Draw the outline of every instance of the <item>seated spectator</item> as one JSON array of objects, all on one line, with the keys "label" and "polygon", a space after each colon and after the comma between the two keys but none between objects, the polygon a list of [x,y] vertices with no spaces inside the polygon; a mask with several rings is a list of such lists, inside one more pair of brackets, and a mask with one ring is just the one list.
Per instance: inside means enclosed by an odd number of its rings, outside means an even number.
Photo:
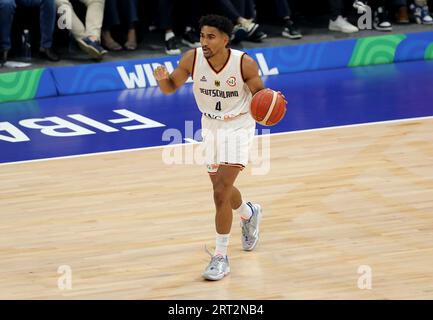
[{"label": "seated spectator", "polygon": [[81,49],[94,59],[100,60],[107,52],[100,44],[102,21],[103,23],[104,5],[105,0],[79,0],[87,6],[85,26],[74,12],[72,4],[69,0],[55,0],[58,7],[63,6],[67,6],[71,12],[72,18],[71,32]]},{"label": "seated spectator", "polygon": [[233,43],[237,43],[245,39],[251,41],[258,42],[266,38],[268,36],[259,29],[259,25],[254,22],[255,13],[253,0],[219,0],[218,4],[219,3],[225,15],[234,22],[235,25],[233,31],[232,39],[231,39]]},{"label": "seated spectator", "polygon": [[414,2],[410,4],[411,13],[412,13],[415,20],[417,24],[426,24],[430,25],[433,24],[433,19],[431,15],[430,16],[430,11],[428,5],[427,0],[414,0]]},{"label": "seated spectator", "polygon": [[165,49],[166,54],[171,55],[177,55],[181,54],[181,50],[180,50],[173,31],[173,0],[158,0],[159,25],[159,26],[165,33],[164,37]]},{"label": "seated spectator", "polygon": [[41,39],[39,52],[41,57],[51,61],[59,61],[59,56],[52,50],[53,38],[53,34],[56,16],[56,10],[54,0],[0,0],[0,64],[2,65],[6,62],[9,51],[11,47],[11,40],[10,38],[13,19],[17,3],[19,5],[33,7],[39,7],[40,15],[39,15],[41,35]]},{"label": "seated spectator", "polygon": [[354,33],[360,31],[357,27],[349,23],[344,17],[343,10],[344,12],[343,0],[329,0],[329,3],[331,11],[331,15],[329,23],[329,30],[341,32],[346,33]]},{"label": "seated spectator", "polygon": [[284,27],[282,31],[282,36],[291,39],[301,39],[302,35],[294,22],[291,17],[292,16],[292,12],[290,7],[289,6],[288,0],[275,0],[279,17],[283,19],[284,23]]},{"label": "seated spectator", "polygon": [[134,23],[138,21],[137,12],[137,0],[105,0],[104,19],[102,29],[102,43],[105,48],[112,51],[118,51],[122,50],[122,46],[114,40],[111,33],[111,29],[115,26],[119,25],[122,23],[128,27],[127,39],[123,47],[127,50],[136,50],[137,46],[136,30],[135,29]]},{"label": "seated spectator", "polygon": [[[194,26],[197,25],[200,17],[200,9],[201,5],[200,0],[183,0],[185,1],[179,2],[183,7],[181,11],[185,11],[186,13],[177,15],[176,18],[182,20],[184,29],[182,36],[182,43],[192,48],[200,47],[200,42],[199,33]],[[173,29],[174,21],[174,0],[158,0],[158,22],[159,28],[164,31],[165,52],[169,55],[179,55],[181,51]],[[151,26],[150,29],[155,29],[155,26]]]},{"label": "seated spectator", "polygon": [[407,0],[392,0],[391,3],[393,8],[395,12],[395,22],[399,24],[407,24],[410,22],[409,19],[408,9]]},{"label": "seated spectator", "polygon": [[198,29],[198,23],[200,19],[201,15],[202,4],[202,0],[183,0],[183,5],[187,8],[188,14],[184,14],[179,17],[182,21],[182,26],[184,26],[184,32],[182,36],[182,43],[187,46],[191,48],[201,47],[200,40],[200,32],[196,29]]}]

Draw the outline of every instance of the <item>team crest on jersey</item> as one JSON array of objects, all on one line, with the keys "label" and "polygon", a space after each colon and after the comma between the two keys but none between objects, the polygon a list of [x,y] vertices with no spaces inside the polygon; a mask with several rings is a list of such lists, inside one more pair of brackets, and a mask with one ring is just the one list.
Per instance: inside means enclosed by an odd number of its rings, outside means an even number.
[{"label": "team crest on jersey", "polygon": [[207,82],[207,80],[205,76],[204,76],[199,80],[202,82]]},{"label": "team crest on jersey", "polygon": [[233,76],[231,76],[231,77],[227,79],[226,83],[230,86],[232,87],[236,86],[236,78]]},{"label": "team crest on jersey", "polygon": [[220,86],[220,81],[219,80],[215,80],[215,86],[218,87]]}]

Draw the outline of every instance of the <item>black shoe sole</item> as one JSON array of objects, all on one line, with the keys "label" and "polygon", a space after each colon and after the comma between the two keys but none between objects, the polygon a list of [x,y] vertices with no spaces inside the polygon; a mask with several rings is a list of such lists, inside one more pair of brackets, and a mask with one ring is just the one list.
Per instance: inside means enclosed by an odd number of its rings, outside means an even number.
[{"label": "black shoe sole", "polygon": [[303,36],[302,35],[298,35],[294,36],[287,33],[281,35],[284,37],[287,38],[294,40],[302,39]]},{"label": "black shoe sole", "polygon": [[78,40],[77,42],[80,48],[94,59],[100,59],[107,53],[105,52],[100,52],[93,47],[88,45],[83,41],[82,40]]}]

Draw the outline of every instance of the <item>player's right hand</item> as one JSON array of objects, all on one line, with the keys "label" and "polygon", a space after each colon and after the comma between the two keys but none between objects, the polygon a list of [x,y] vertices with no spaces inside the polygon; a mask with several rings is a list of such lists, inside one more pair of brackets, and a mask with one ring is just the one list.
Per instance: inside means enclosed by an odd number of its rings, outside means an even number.
[{"label": "player's right hand", "polygon": [[286,104],[288,103],[284,95],[281,91],[277,91],[277,93],[281,95],[284,100]]},{"label": "player's right hand", "polygon": [[158,81],[169,79],[169,74],[167,70],[164,66],[160,65],[155,69],[154,74],[155,79]]}]

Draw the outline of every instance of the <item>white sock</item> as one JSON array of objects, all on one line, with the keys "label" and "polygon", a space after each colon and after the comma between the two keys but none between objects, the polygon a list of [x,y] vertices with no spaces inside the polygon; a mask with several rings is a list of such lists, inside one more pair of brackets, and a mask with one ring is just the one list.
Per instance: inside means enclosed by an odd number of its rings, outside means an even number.
[{"label": "white sock", "polygon": [[236,213],[240,215],[240,217],[244,220],[249,220],[253,213],[251,207],[247,205],[245,201],[243,201],[240,207],[235,210]]},{"label": "white sock", "polygon": [[215,251],[214,255],[221,255],[224,257],[226,257],[227,253],[227,249],[228,247],[230,234],[218,234],[217,232],[216,239],[216,244]]},{"label": "white sock", "polygon": [[173,37],[175,37],[175,34],[171,31],[167,32],[165,34],[165,41],[167,41]]}]

